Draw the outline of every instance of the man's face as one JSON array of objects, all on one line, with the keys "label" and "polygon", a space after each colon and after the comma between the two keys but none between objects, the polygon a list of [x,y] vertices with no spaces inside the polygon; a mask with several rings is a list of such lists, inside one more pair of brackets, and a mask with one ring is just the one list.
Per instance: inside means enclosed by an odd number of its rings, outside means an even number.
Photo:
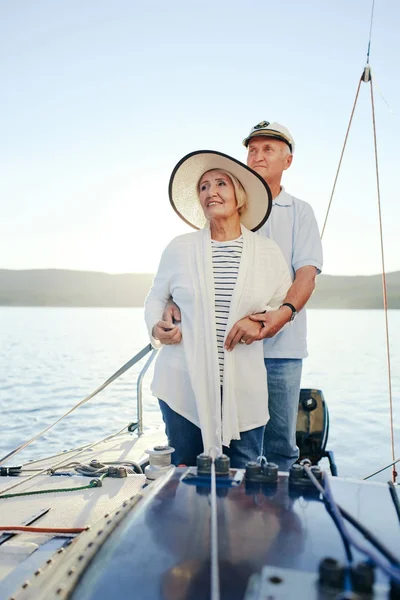
[{"label": "man's face", "polygon": [[254,170],[269,184],[280,182],[284,170],[288,169],[292,162],[292,157],[288,145],[283,141],[263,136],[258,136],[250,139],[248,147],[247,165]]}]

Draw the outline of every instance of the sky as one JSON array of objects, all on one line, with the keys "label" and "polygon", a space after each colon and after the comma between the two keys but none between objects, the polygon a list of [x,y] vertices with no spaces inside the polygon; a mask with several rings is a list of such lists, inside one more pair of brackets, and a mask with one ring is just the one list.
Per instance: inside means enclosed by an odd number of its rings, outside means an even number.
[{"label": "sky", "polygon": [[[112,273],[155,272],[163,249],[173,237],[190,230],[171,209],[168,198],[168,181],[174,165],[188,152],[201,149],[220,150],[245,162],[247,153],[241,142],[253,125],[263,120],[280,122],[289,128],[296,142],[294,161],[282,180],[286,190],[311,204],[321,229],[323,223],[358,82],[366,61],[372,1],[366,0],[288,0],[284,2],[251,0],[156,1],[110,0],[2,0],[0,10],[0,269],[56,268],[101,271]],[[379,230],[370,97],[370,86],[363,83],[324,238],[325,274],[373,274],[381,271]],[[400,214],[397,149],[399,136],[400,86],[398,74],[400,6],[399,0],[375,0],[370,59],[374,86],[386,271],[400,270],[399,232]]]}]

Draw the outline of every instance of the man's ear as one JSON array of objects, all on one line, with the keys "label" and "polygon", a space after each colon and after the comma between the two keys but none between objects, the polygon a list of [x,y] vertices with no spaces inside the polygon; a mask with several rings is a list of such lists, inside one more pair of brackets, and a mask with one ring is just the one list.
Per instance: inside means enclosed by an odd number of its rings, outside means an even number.
[{"label": "man's ear", "polygon": [[286,158],[284,170],[287,170],[291,165],[293,160],[293,156],[292,154],[288,154],[285,158]]}]

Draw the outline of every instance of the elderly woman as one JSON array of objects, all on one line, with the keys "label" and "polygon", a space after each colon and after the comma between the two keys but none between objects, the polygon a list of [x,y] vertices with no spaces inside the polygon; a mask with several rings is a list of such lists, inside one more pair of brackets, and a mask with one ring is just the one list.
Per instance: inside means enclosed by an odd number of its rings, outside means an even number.
[{"label": "elderly woman", "polygon": [[[199,453],[215,448],[229,455],[232,467],[241,468],[261,454],[264,428],[268,420],[268,395],[262,344],[258,339],[261,324],[251,320],[248,315],[279,308],[291,283],[287,265],[278,247],[272,240],[251,233],[264,224],[269,215],[272,201],[268,186],[257,174],[241,163],[224,154],[210,151],[198,151],[185,156],[173,170],[169,187],[170,201],[175,211],[186,223],[199,230],[173,239],[164,251],[153,285],[145,301],[145,320],[154,346],[159,348],[158,335],[166,326],[162,316],[166,304],[172,296],[181,309],[181,322],[176,332],[180,343],[163,345],[157,357],[151,390],[158,397],[169,443],[175,450],[172,459],[174,464],[194,464]],[[237,323],[241,342],[230,352],[224,346],[226,334]]]}]

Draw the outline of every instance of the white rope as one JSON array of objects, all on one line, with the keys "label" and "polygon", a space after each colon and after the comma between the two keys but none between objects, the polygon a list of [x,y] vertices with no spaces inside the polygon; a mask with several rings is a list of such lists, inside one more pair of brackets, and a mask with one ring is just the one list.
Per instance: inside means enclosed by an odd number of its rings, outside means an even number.
[{"label": "white rope", "polygon": [[211,600],[219,600],[220,598],[219,569],[218,554],[218,533],[217,510],[216,480],[215,461],[216,455],[212,456],[211,473],[211,581],[210,596]]}]

